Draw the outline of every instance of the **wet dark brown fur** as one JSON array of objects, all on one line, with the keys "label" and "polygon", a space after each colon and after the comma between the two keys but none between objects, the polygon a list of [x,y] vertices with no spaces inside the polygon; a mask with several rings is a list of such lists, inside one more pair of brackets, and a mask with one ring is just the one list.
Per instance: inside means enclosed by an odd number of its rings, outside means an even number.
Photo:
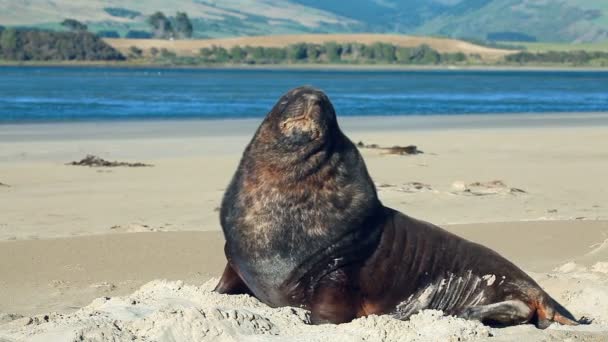
[{"label": "wet dark brown fur", "polygon": [[572,315],[542,290],[536,282],[510,262],[491,250],[458,237],[431,224],[411,218],[381,204],[363,160],[356,147],[339,129],[333,106],[325,94],[312,88],[302,87],[293,90],[283,96],[267,116],[246,149],[236,173],[224,196],[221,211],[221,222],[226,240],[225,252],[229,262],[215,291],[230,294],[251,294],[270,306],[292,306],[310,309],[313,323],[340,323],[371,314],[389,314],[403,320],[423,309],[443,310],[447,314],[478,320],[491,325],[504,326],[531,322],[544,329],[553,322],[576,324]]}]

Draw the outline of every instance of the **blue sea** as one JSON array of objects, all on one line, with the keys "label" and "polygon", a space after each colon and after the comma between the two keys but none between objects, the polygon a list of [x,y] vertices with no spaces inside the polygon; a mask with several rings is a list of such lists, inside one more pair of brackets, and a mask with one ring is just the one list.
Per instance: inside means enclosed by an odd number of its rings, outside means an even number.
[{"label": "blue sea", "polygon": [[232,70],[80,67],[0,67],[0,123],[130,120],[183,119],[262,118],[284,92],[299,85],[311,85],[322,89],[328,93],[340,116],[497,114],[512,113],[603,112],[608,112],[608,72],[586,71],[356,71],[286,70]]}]

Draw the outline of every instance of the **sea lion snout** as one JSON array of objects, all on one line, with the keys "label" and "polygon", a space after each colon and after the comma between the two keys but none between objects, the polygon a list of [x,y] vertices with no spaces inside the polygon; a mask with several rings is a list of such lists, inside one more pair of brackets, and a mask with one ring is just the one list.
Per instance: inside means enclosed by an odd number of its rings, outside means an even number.
[{"label": "sea lion snout", "polygon": [[324,135],[330,126],[331,122],[335,122],[335,111],[328,97],[320,90],[310,87],[299,87],[288,92],[279,103],[282,107],[281,114],[280,131],[287,136],[296,136],[304,134],[313,140],[317,139]]}]

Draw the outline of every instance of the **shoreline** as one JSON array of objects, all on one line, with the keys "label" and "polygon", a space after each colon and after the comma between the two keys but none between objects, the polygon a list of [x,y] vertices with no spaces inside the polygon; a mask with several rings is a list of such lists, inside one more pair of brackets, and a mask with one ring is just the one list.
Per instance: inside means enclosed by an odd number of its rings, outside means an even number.
[{"label": "shoreline", "polygon": [[[25,122],[0,122],[0,142],[23,142],[29,139],[40,140],[98,139],[135,138],[155,138],[209,136],[239,136],[252,134],[263,118],[194,118],[146,119],[61,121]],[[358,116],[346,116],[337,114],[341,124],[346,130],[361,132],[433,131],[451,129],[475,130],[480,129],[509,129],[522,128],[527,129],[542,128],[599,127],[608,126],[608,112],[548,112],[546,113],[505,113],[483,114],[453,114]]]},{"label": "shoreline", "polygon": [[528,66],[506,65],[400,65],[368,64],[284,64],[262,65],[235,64],[180,65],[163,65],[151,63],[117,62],[95,61],[71,61],[67,62],[57,61],[48,62],[40,61],[0,61],[0,67],[66,67],[73,68],[86,67],[97,68],[152,69],[186,69],[229,70],[245,71],[250,70],[274,71],[279,70],[304,71],[312,70],[325,71],[363,72],[408,71],[473,71],[482,72],[486,71],[523,72],[561,71],[566,72],[608,72],[608,67],[566,66],[552,66],[534,65]]}]

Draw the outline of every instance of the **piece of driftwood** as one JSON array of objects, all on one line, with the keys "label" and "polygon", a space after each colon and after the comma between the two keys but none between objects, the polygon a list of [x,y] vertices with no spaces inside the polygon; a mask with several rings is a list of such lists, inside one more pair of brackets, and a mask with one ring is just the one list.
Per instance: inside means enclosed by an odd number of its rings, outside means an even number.
[{"label": "piece of driftwood", "polygon": [[85,158],[79,161],[75,161],[67,164],[68,165],[80,166],[97,167],[151,167],[154,165],[137,162],[135,163],[126,162],[108,161],[101,158],[97,156],[91,155],[87,155]]},{"label": "piece of driftwood", "polygon": [[406,155],[413,155],[425,153],[419,149],[416,145],[398,146],[398,145],[391,147],[382,147],[376,144],[366,145],[361,141],[357,143],[357,147],[362,148],[383,150],[385,154]]}]

